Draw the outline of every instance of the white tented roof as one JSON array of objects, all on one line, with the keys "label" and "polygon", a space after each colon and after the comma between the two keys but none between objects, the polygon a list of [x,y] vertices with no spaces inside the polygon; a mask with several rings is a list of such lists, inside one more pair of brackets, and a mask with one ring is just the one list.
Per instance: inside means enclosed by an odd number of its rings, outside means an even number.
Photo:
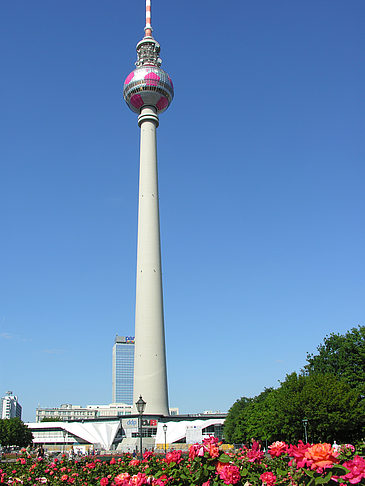
[{"label": "white tented roof", "polygon": [[[92,444],[100,446],[106,450],[110,450],[111,446],[120,427],[120,420],[116,421],[94,422],[51,422],[29,423],[25,424],[34,432],[38,430],[59,428],[66,431]],[[46,442],[43,438],[37,441],[40,442]]]}]

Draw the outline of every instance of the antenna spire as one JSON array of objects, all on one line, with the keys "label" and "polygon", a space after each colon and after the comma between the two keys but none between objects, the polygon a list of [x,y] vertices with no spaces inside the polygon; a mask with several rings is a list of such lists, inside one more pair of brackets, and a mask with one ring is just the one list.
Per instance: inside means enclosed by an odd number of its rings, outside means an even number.
[{"label": "antenna spire", "polygon": [[145,37],[152,37],[151,15],[151,0],[146,0],[146,25],[144,31],[145,29]]}]

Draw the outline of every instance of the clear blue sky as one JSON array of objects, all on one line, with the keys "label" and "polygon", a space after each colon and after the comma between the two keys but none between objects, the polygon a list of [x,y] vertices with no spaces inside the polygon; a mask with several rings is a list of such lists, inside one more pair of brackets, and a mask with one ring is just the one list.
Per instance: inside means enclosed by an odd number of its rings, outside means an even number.
[{"label": "clear blue sky", "polygon": [[[365,268],[364,179],[365,0],[191,1],[152,0],[154,36],[160,42],[163,65],[175,83],[175,98],[169,110],[160,117],[158,144],[165,313],[170,404],[185,413],[210,409],[225,411],[241,396],[253,396],[304,366],[306,358],[330,331],[343,333],[364,321]],[[111,353],[115,335],[134,335],[139,139],[138,119],[121,100],[122,83],[136,61],[135,45],[143,36],[145,0],[34,0],[2,1],[0,37],[0,168],[0,397],[9,389],[19,396],[24,420],[34,420],[36,406],[58,406],[62,403],[86,404],[111,402]]]}]

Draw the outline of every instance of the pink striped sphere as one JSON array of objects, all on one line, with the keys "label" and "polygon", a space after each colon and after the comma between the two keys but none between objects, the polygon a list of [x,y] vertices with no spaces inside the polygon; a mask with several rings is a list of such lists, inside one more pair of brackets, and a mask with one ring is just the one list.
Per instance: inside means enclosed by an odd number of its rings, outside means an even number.
[{"label": "pink striped sphere", "polygon": [[172,81],[168,74],[160,68],[155,66],[144,66],[136,69],[129,74],[124,82],[123,93],[124,100],[132,111],[139,114],[142,106],[151,106],[155,107],[158,114],[166,110],[172,101],[174,94],[174,90]]}]

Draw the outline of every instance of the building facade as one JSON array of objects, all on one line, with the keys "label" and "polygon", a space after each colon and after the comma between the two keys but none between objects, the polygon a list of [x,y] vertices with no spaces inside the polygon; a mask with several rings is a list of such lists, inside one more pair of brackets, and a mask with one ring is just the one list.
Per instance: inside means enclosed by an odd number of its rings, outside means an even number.
[{"label": "building facade", "polygon": [[18,398],[14,395],[12,391],[8,391],[5,396],[1,400],[1,419],[8,419],[17,417],[21,420],[22,408],[18,402]]},{"label": "building facade", "polygon": [[[71,422],[56,422],[31,423],[27,424],[33,434],[33,444],[42,444],[47,451],[68,451],[72,447],[75,452],[103,451],[114,450],[131,453],[137,450],[139,442],[139,414],[133,414],[125,417],[105,418],[101,417],[90,420],[79,420]],[[206,414],[196,414],[165,417],[157,416],[143,416],[142,425],[143,448],[162,452],[166,450],[188,450],[189,444],[203,441],[205,437],[214,436],[221,440],[223,424],[227,414],[210,415]]]},{"label": "building facade", "polygon": [[59,407],[55,408],[36,408],[36,423],[42,422],[42,420],[47,419],[47,421],[53,420],[59,420],[63,422],[94,420],[100,418],[110,417],[114,419],[121,416],[132,414],[132,406],[127,404],[119,403],[114,403],[107,405],[88,405],[84,407],[77,405],[67,404],[63,404]]},{"label": "building facade", "polygon": [[112,399],[113,403],[121,403],[131,405],[133,404],[133,390],[134,368],[134,356],[135,342],[134,337],[128,336],[119,336],[117,335],[113,346],[112,361]]}]

